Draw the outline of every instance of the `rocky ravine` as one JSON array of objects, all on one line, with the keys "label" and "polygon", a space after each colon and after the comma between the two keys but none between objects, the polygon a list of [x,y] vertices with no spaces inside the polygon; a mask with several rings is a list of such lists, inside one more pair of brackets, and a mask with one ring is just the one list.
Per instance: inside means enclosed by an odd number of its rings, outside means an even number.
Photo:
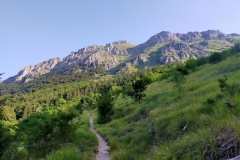
[{"label": "rocky ravine", "polygon": [[[90,46],[80,49],[76,52],[72,52],[67,56],[62,59],[58,58],[54,58],[43,62],[38,64],[25,67],[16,75],[5,80],[6,83],[13,82],[26,82],[31,80],[31,77],[35,77],[51,72],[57,72],[67,70],[73,67],[95,67],[99,65],[103,65],[106,70],[110,70],[118,68],[121,68],[117,66],[126,66],[126,64],[151,66],[154,59],[154,64],[163,64],[170,63],[183,60],[189,58],[197,58],[202,56],[206,56],[210,54],[212,50],[216,51],[220,51],[229,47],[233,45],[231,39],[240,35],[234,33],[232,34],[225,34],[218,30],[207,30],[209,31],[197,32],[189,32],[185,34],[175,33],[164,31],[157,34],[151,37],[146,42],[139,45],[135,46],[131,44],[125,40],[122,40],[107,44],[104,46],[95,46],[97,45]],[[153,53],[156,55],[153,58]]]}]

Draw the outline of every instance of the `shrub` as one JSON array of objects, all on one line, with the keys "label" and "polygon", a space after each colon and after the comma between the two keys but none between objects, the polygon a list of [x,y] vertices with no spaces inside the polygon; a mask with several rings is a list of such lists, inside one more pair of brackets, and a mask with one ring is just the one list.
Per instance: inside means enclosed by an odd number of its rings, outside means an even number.
[{"label": "shrub", "polygon": [[221,90],[225,95],[226,99],[226,102],[225,102],[228,106],[233,107],[235,106],[234,101],[234,97],[239,87],[239,85],[235,83],[231,84],[228,84],[227,82],[227,78],[226,76],[223,78],[218,79],[219,85],[219,86]]},{"label": "shrub", "polygon": [[132,83],[132,89],[134,89],[127,94],[135,100],[135,101],[140,103],[146,95],[144,92],[145,92],[147,84],[143,79],[137,79],[136,81]]},{"label": "shrub", "polygon": [[111,95],[109,94],[105,94],[99,99],[98,104],[98,123],[103,124],[109,122],[111,120],[110,117],[111,116],[113,112],[112,113],[113,103],[113,99]]},{"label": "shrub", "polygon": [[222,53],[218,52],[214,52],[214,53],[210,55],[209,60],[210,63],[214,64],[220,62],[225,59],[225,58]]},{"label": "shrub", "polygon": [[201,57],[196,60],[197,66],[199,66],[207,64],[209,61],[209,57]]},{"label": "shrub", "polygon": [[194,71],[196,69],[197,65],[197,60],[190,58],[192,59],[187,60],[185,66],[188,70]]}]

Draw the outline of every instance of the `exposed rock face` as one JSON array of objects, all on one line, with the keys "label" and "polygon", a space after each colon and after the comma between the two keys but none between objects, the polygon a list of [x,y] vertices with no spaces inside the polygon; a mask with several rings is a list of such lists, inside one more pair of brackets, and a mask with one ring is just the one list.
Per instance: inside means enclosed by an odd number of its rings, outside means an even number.
[{"label": "exposed rock face", "polygon": [[214,40],[219,40],[234,36],[239,36],[238,34],[234,34],[234,33],[227,35],[218,30],[207,30],[209,31],[197,32],[188,32],[187,34],[173,33],[165,31],[159,33],[153,36],[147,41],[146,42],[135,47],[133,52],[141,53],[142,52],[148,48],[155,45],[163,43],[167,43],[175,41],[191,42],[195,41]]},{"label": "exposed rock face", "polygon": [[86,48],[81,49],[77,52],[71,52],[71,54],[64,58],[63,59],[60,63],[58,63],[54,69],[54,71],[66,70],[66,69],[77,66],[90,67],[95,67],[101,64],[103,64],[107,70],[111,69],[112,68],[118,64],[118,62],[113,55],[109,54],[106,53],[103,48],[99,48],[96,46],[91,46]]},{"label": "exposed rock face", "polygon": [[96,45],[86,47],[78,50],[77,52],[72,52],[59,63],[58,63],[54,69],[54,71],[65,70],[72,67],[76,66],[80,66],[95,67],[101,64],[105,67],[106,70],[112,69],[114,67],[119,64],[119,63],[114,56],[114,55],[118,55],[127,56],[130,54],[126,50],[122,50],[119,46],[120,45],[126,44],[130,44],[130,43],[124,40],[120,40],[112,43],[107,44],[104,46],[94,46]]},{"label": "exposed rock face", "polygon": [[114,55],[128,56],[129,54],[127,50],[120,49],[122,45],[129,45],[130,43],[124,40],[120,40],[112,43],[110,43],[104,46],[95,46],[97,45],[90,46],[80,49],[76,52],[72,52],[61,60],[60,58],[54,58],[47,61],[45,61],[36,65],[33,65],[25,67],[15,76],[11,77],[4,81],[5,82],[7,83],[12,82],[26,82],[27,77],[33,77],[51,72],[51,71],[55,72],[65,70],[67,70],[73,67],[79,66],[86,67],[95,67],[101,64],[105,67],[106,70],[109,70],[117,66],[119,63],[116,59]]},{"label": "exposed rock face", "polygon": [[[240,36],[239,35],[234,33],[230,34],[225,34],[218,30],[207,30],[209,31],[197,32],[188,32],[187,34],[173,33],[165,31],[159,33],[153,36],[147,41],[146,42],[139,45],[132,49],[129,49],[129,52],[136,54],[146,53],[149,48],[160,44],[164,44],[164,46],[158,51],[159,53],[159,63],[162,64],[175,62],[180,61],[184,59],[191,58],[197,58],[201,56],[206,56],[210,54],[206,49],[209,44],[208,41],[211,40],[222,40],[236,36]],[[196,42],[192,44],[190,44],[192,42]]]},{"label": "exposed rock face", "polygon": [[119,42],[115,42],[107,44],[104,48],[104,50],[108,53],[110,53],[116,55],[126,55],[124,56],[129,55],[128,51],[127,50],[123,50],[118,47],[117,45],[120,44],[129,43],[126,41],[119,41],[121,42],[117,41]]},{"label": "exposed rock face", "polygon": [[134,59],[130,62],[134,65],[139,65],[137,64],[144,65],[147,60],[146,61],[146,57],[145,59],[142,54],[140,54],[138,55],[132,58]]},{"label": "exposed rock face", "polygon": [[190,45],[186,43],[178,42],[171,42],[160,49],[160,63],[163,64],[169,63],[176,62],[180,61],[184,59],[193,58],[195,59],[202,56],[206,56],[210,54],[208,53],[210,52],[204,51],[204,49],[205,48],[198,44],[194,44]]},{"label": "exposed rock face", "polygon": [[[188,58],[197,58],[201,56],[206,56],[210,54],[211,50],[216,51],[220,51],[229,47],[233,45],[231,39],[233,37],[240,36],[235,33],[229,34],[225,34],[217,30],[207,30],[209,31],[197,32],[189,32],[185,34],[176,33],[172,33],[167,31],[163,31],[151,37],[146,42],[139,45],[135,46],[131,44],[125,40],[122,40],[110,43],[103,46],[95,46],[97,45],[90,46],[80,49],[76,52],[72,52],[61,60],[60,58],[56,58],[34,65],[23,68],[16,76],[11,77],[3,82],[26,82],[27,80],[31,80],[31,77],[35,77],[49,72],[54,72],[67,70],[73,67],[79,66],[82,67],[96,67],[99,65],[103,65],[106,70],[117,70],[126,64],[139,65],[151,65],[152,61],[154,61],[154,64],[161,64],[170,63],[174,62],[181,61]],[[219,48],[208,48],[213,42],[221,40],[225,42],[221,44],[215,45]]]},{"label": "exposed rock face", "polygon": [[166,31],[163,31],[153,36],[147,41],[146,42],[135,47],[135,48],[131,51],[136,53],[145,52],[143,51],[150,47],[158,44],[163,43],[175,41],[181,41],[176,35],[176,34]]},{"label": "exposed rock face", "polygon": [[229,36],[223,33],[218,30],[207,30],[209,31],[197,32],[189,32],[186,34],[181,34],[177,33],[176,35],[183,41],[188,42],[202,40],[212,40],[219,39],[217,40],[223,39],[228,37]]},{"label": "exposed rock face", "polygon": [[24,68],[20,70],[18,74],[4,81],[4,82],[8,83],[9,82],[20,82],[25,81],[26,78],[32,76],[36,76],[41,75],[47,73],[48,73],[62,60],[59,58],[54,58],[47,61],[45,61],[36,65],[32,65],[25,67]]},{"label": "exposed rock face", "polygon": [[188,32],[187,34],[183,34],[177,33],[176,36],[182,41],[188,42],[193,41],[201,40],[202,38],[202,36],[200,32]]}]

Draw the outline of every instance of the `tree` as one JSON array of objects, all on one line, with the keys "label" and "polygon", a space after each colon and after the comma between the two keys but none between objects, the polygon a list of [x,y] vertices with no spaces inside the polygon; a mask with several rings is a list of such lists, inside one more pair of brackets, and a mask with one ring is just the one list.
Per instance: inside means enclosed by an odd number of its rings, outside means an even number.
[{"label": "tree", "polygon": [[[7,97],[3,98],[0,101],[0,159],[2,155],[4,150],[5,150],[9,143],[11,137],[10,134],[10,130],[8,128],[4,127],[3,122],[5,120],[7,120],[7,117],[4,115],[3,110],[4,112],[3,107],[5,104],[6,99],[7,101]],[[1,79],[2,73],[0,73],[0,81]]]},{"label": "tree", "polygon": [[209,60],[210,63],[214,64],[222,61],[222,59],[223,61],[225,57],[224,57],[222,53],[218,52],[214,52],[214,53],[210,55]]},{"label": "tree", "polygon": [[84,99],[81,99],[79,103],[76,105],[75,104],[75,108],[81,115],[83,113],[84,109]]},{"label": "tree", "polygon": [[[6,99],[7,98],[4,98],[0,100],[0,124],[1,126],[2,124],[1,120],[2,121],[3,119],[4,121],[6,117],[3,112],[3,107],[5,103]],[[3,74],[4,73],[0,73],[0,80],[1,82],[1,77]]]},{"label": "tree", "polygon": [[[65,110],[58,110],[53,114],[48,112],[34,113],[18,123],[18,127],[16,135],[16,139],[22,141],[25,146],[24,148],[28,150],[30,155],[35,158],[32,159],[41,158],[55,149],[60,147],[61,144],[67,144],[73,141],[73,135],[76,130],[76,124],[70,122],[79,115],[77,110],[72,107]],[[29,159],[28,157],[24,159]]]},{"label": "tree", "polygon": [[177,64],[174,68],[173,70],[175,70],[181,74],[184,75],[188,75],[189,73],[189,71],[184,64]]},{"label": "tree", "polygon": [[111,95],[109,94],[103,94],[99,100],[97,105],[98,107],[98,123],[103,124],[109,122],[111,120],[110,116],[111,116],[113,112],[112,113],[113,103],[113,99]]},{"label": "tree", "polygon": [[199,66],[207,64],[209,61],[209,57],[201,57],[196,60],[197,66]]},{"label": "tree", "polygon": [[1,101],[0,99],[0,123],[1,125],[1,121],[5,119],[5,117],[3,113],[3,107],[5,100],[6,99],[2,99]]},{"label": "tree", "polygon": [[136,79],[138,80],[134,80],[136,81],[132,83],[132,90],[128,92],[128,95],[132,97],[136,102],[141,103],[143,98],[147,95],[144,93],[147,87],[145,86],[147,86],[146,82],[142,79]]},{"label": "tree", "polygon": [[188,70],[195,71],[195,70],[197,67],[197,60],[192,58],[191,58],[187,60],[185,66]]},{"label": "tree", "polygon": [[145,83],[149,84],[154,82],[158,80],[159,78],[160,80],[160,74],[157,72],[150,71],[146,73],[145,74],[143,78],[145,82]]}]

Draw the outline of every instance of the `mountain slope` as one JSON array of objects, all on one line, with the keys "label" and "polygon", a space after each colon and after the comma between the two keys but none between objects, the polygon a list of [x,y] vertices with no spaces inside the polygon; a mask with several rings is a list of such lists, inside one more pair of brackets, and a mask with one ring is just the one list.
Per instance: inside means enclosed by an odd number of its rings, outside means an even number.
[{"label": "mountain slope", "polygon": [[[102,79],[55,85],[29,93],[19,93],[1,96],[3,112],[6,117],[0,127],[2,134],[0,140],[2,145],[0,159],[55,159],[63,159],[82,159],[93,159],[96,152],[97,143],[96,139],[88,129],[89,125],[87,112],[91,114],[100,124],[95,124],[96,128],[109,142],[111,159],[218,159],[228,159],[240,154],[239,146],[240,142],[239,120],[240,114],[239,101],[240,91],[239,81],[240,71],[240,44],[220,53],[215,53],[207,57],[196,60],[192,59],[183,64],[166,65],[128,74],[121,74],[110,77],[106,76]],[[145,97],[141,104],[128,97],[134,95],[130,88],[139,80],[148,84]],[[105,116],[107,124],[101,124],[100,120],[102,113],[109,113]],[[180,82],[181,90],[177,87],[179,78],[184,78]],[[177,78],[176,82],[173,78]]]},{"label": "mountain slope", "polygon": [[[186,80],[183,86],[181,93],[174,88],[174,84],[167,79],[156,82],[148,86],[143,103],[139,104],[132,101],[132,99],[119,95],[114,105],[112,119],[112,121],[104,125],[98,125],[97,128],[108,140],[110,144],[111,156],[112,159],[138,159],[196,159],[228,159],[239,155],[240,151],[239,147],[240,141],[239,121],[240,101],[239,99],[240,91],[236,84],[239,84],[240,68],[240,59],[239,53],[217,64],[208,64],[201,66],[195,71],[186,76]],[[236,106],[233,107],[228,106],[229,96],[225,90],[221,91],[218,80],[227,75],[227,85],[236,87],[235,94],[231,99]]]},{"label": "mountain slope", "polygon": [[68,70],[74,67],[95,68],[100,65],[104,67],[108,71],[112,71],[117,72],[123,68],[133,65],[136,68],[143,68],[147,66],[151,66],[182,61],[188,58],[197,58],[202,56],[206,56],[213,52],[220,51],[230,47],[235,43],[240,41],[239,34],[225,34],[217,30],[207,30],[209,31],[197,32],[188,32],[187,34],[173,33],[165,31],[159,33],[153,36],[148,40],[145,43],[135,46],[124,40],[119,41],[107,44],[104,46],[90,46],[80,49],[76,52],[72,52],[67,56],[62,59],[56,58],[34,65],[23,68],[18,74],[5,80],[6,83],[13,82],[27,82],[34,78],[50,72],[59,72]]}]

